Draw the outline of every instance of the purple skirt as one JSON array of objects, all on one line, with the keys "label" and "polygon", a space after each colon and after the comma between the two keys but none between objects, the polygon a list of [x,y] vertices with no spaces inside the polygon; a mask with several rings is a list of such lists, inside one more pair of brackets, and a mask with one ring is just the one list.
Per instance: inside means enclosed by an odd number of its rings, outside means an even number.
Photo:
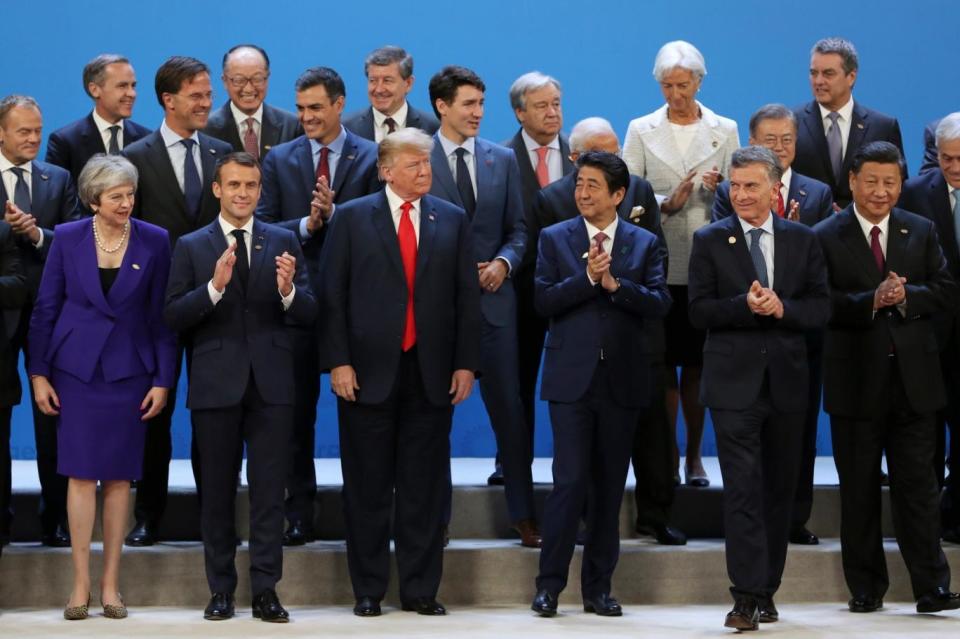
[{"label": "purple skirt", "polygon": [[140,405],[152,384],[152,375],[144,375],[106,383],[99,365],[91,381],[87,383],[59,369],[53,369],[51,382],[60,400],[60,417],[58,423],[58,456],[57,473],[69,477],[92,480],[136,480],[141,478],[146,425],[141,419]]}]

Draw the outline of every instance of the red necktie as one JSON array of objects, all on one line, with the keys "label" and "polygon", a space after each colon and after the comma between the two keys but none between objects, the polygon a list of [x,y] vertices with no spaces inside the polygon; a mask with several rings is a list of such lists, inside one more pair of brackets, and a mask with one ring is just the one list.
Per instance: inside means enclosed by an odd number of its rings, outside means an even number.
[{"label": "red necktie", "polygon": [[785,216],[785,205],[783,196],[782,191],[778,190],[778,194],[777,211],[778,216],[782,218]]},{"label": "red necktie", "polygon": [[542,146],[536,149],[538,157],[538,163],[536,169],[536,175],[540,187],[542,188],[546,186],[550,183],[548,165],[547,166],[546,156],[549,149],[544,146]]},{"label": "red necktie", "polygon": [[406,315],[402,343],[402,350],[407,353],[416,343],[416,333],[414,307],[414,289],[417,253],[417,241],[415,231],[410,216],[410,211],[414,206],[409,202],[404,202],[401,207],[401,216],[398,229],[398,240],[408,292]]},{"label": "red necktie", "polygon": [[248,118],[244,121],[247,126],[243,142],[245,151],[259,160],[259,145],[256,133],[254,130],[254,124],[255,120],[252,118]]},{"label": "red necktie", "polygon": [[327,185],[330,186],[330,172],[328,158],[329,152],[329,148],[324,146],[320,150],[320,157],[317,168],[316,177],[318,181],[322,177],[326,177]]},{"label": "red necktie", "polygon": [[603,243],[608,237],[606,234],[601,231],[594,235],[594,240],[598,250],[598,254],[602,254],[606,252],[605,251]]},{"label": "red necktie", "polygon": [[879,241],[879,237],[881,230],[879,226],[874,226],[871,230],[871,249],[877,267],[880,272],[881,276],[885,276],[885,260],[881,246]]}]

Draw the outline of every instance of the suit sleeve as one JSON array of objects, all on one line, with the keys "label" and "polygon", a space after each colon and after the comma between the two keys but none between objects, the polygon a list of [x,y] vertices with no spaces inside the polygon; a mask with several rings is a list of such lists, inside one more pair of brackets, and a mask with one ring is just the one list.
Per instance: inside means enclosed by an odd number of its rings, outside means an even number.
[{"label": "suit sleeve", "polygon": [[831,305],[825,261],[819,245],[815,238],[811,237],[807,243],[808,249],[802,262],[806,266],[805,270],[803,288],[798,296],[780,299],[783,305],[783,317],[779,320],[774,320],[779,327],[801,330],[810,330],[825,327],[830,315]]},{"label": "suit sleeve", "polygon": [[708,237],[698,232],[693,237],[688,273],[688,291],[689,301],[688,312],[691,323],[694,327],[702,330],[714,328],[753,327],[759,326],[758,321],[747,304],[747,292],[728,298],[718,298],[718,275],[715,261],[711,255]]},{"label": "suit sleeve", "polygon": [[[81,218],[82,214],[73,181],[69,174],[61,174],[60,189],[59,196],[57,200],[59,204],[56,224],[77,220]],[[44,237],[41,247],[37,251],[41,261],[46,260],[49,251],[55,234],[54,228],[41,228],[40,229]],[[30,242],[31,248],[34,243]]]},{"label": "suit sleeve", "polygon": [[352,364],[349,347],[348,334],[348,315],[350,271],[350,224],[349,213],[342,212],[334,216],[320,258],[320,288],[318,292],[320,303],[319,347],[320,367],[321,371],[328,371],[338,366]]},{"label": "suit sleeve", "polygon": [[288,245],[286,249],[296,260],[294,283],[296,291],[293,301],[285,313],[296,324],[308,326],[316,319],[318,308],[317,301],[309,282],[306,270],[306,262],[300,245],[296,237],[288,236]]},{"label": "suit sleeve", "polygon": [[27,297],[27,291],[26,280],[19,259],[19,251],[8,233],[0,244],[0,308],[9,309],[17,309],[22,307]]},{"label": "suit sleeve", "polygon": [[946,263],[933,222],[928,222],[929,230],[926,236],[926,243],[923,256],[926,279],[922,282],[912,283],[908,280],[904,286],[906,297],[906,317],[910,317],[931,315],[936,312],[955,309],[958,297],[957,284],[950,275]]},{"label": "suit sleeve", "polygon": [[174,248],[170,274],[166,290],[166,298],[163,315],[166,323],[169,328],[179,333],[185,332],[200,323],[215,307],[206,288],[213,272],[197,281],[189,242],[180,237]]},{"label": "suit sleeve", "polygon": [[938,153],[936,142],[934,128],[928,125],[924,129],[923,136],[924,148],[922,164],[919,170],[919,174],[925,173],[931,170],[935,170],[939,168]]},{"label": "suit sleeve", "polygon": [[[625,278],[621,279],[619,289],[609,296],[614,305],[634,314],[649,318],[662,318],[666,316],[672,302],[666,283],[665,266],[667,250],[659,238],[652,238],[648,246],[641,282]],[[612,275],[618,276],[611,271]]]},{"label": "suit sleeve", "polygon": [[45,157],[45,162],[58,166],[69,171],[71,166],[70,148],[59,132],[55,131],[48,137],[47,151]]},{"label": "suit sleeve", "polygon": [[60,243],[54,241],[49,248],[30,322],[28,341],[30,345],[27,369],[28,375],[41,375],[49,377],[51,372],[50,363],[45,360],[53,329],[61,313],[65,296],[65,275],[63,267],[63,257]]},{"label": "suit sleeve", "polygon": [[524,216],[524,207],[519,169],[515,155],[512,151],[508,154],[509,164],[507,173],[506,192],[507,197],[505,205],[504,218],[504,226],[506,230],[506,237],[505,242],[497,252],[496,257],[505,258],[510,265],[511,274],[520,267],[527,239],[526,226]]},{"label": "suit sleeve", "polygon": [[170,271],[171,261],[170,246],[167,233],[163,231],[161,241],[157,241],[155,260],[149,294],[149,306],[146,320],[153,343],[157,368],[152,384],[159,387],[170,388],[174,387],[176,376],[176,358],[178,353],[176,336],[166,325],[163,319],[165,294]]},{"label": "suit sleeve", "polygon": [[460,226],[458,235],[456,301],[457,313],[456,318],[456,349],[454,355],[453,369],[478,372],[480,368],[480,336],[482,329],[480,302],[480,291],[478,286],[470,227],[465,215],[458,215]]},{"label": "suit sleeve", "polygon": [[[874,320],[873,305],[875,288],[859,291],[849,291],[830,286],[831,307],[832,311],[830,318],[830,326],[855,328],[860,329],[870,327]],[[821,223],[814,229],[827,262],[828,276],[832,270],[845,268],[845,265],[831,259],[831,255],[839,252],[830,245],[837,241],[836,237],[829,228],[822,228],[825,223]],[[845,254],[844,249],[839,249],[841,255]]]},{"label": "suit sleeve", "polygon": [[634,175],[646,178],[645,153],[644,145],[639,133],[635,124],[631,123],[628,128],[624,141],[622,153],[623,159],[627,165],[629,172]]},{"label": "suit sleeve", "polygon": [[598,283],[595,287],[591,284],[586,273],[586,261],[584,260],[582,269],[565,278],[560,274],[559,261],[556,249],[556,233],[541,233],[538,248],[538,255],[535,273],[534,307],[541,316],[548,318],[561,314],[589,300],[598,295],[598,290],[603,290]]},{"label": "suit sleeve", "polygon": [[716,190],[711,213],[711,221],[715,222],[730,216],[734,213],[730,199],[729,192],[730,187],[729,182],[725,180],[720,184]]}]

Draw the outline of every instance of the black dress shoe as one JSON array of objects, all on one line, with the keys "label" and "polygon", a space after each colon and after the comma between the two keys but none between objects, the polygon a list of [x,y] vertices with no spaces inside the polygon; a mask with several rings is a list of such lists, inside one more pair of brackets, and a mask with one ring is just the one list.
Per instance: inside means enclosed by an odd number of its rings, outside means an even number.
[{"label": "black dress shoe", "polygon": [[611,617],[618,616],[622,616],[622,609],[618,601],[606,593],[602,593],[593,597],[585,598],[583,604],[584,612],[594,613],[600,616],[606,616]]},{"label": "black dress shoe", "polygon": [[686,545],[687,541],[686,535],[681,531],[675,528],[662,524],[643,525],[638,523],[635,529],[638,534],[642,535],[653,536],[656,540],[658,544],[672,546]]},{"label": "black dress shoe", "polygon": [[940,612],[946,610],[954,610],[960,608],[960,594],[952,592],[943,587],[939,587],[933,592],[922,596],[917,600],[916,609],[918,613],[931,613]]},{"label": "black dress shoe", "polygon": [[125,545],[133,547],[144,547],[154,545],[157,541],[156,527],[144,521],[137,521],[134,527],[125,538]]},{"label": "black dress shoe", "polygon": [[772,597],[758,598],[758,619],[760,623],[768,623],[777,622],[779,619],[779,613],[773,601]]},{"label": "black dress shoe", "polygon": [[314,540],[313,535],[301,521],[291,521],[286,531],[283,536],[282,542],[283,546],[301,546]]},{"label": "black dress shoe", "polygon": [[71,539],[68,530],[62,525],[57,525],[53,531],[45,534],[41,537],[41,542],[44,546],[61,548],[70,547],[71,543]]},{"label": "black dress shoe", "polygon": [[801,527],[791,530],[789,537],[789,542],[793,544],[802,545],[819,545],[819,538],[805,527]]},{"label": "black dress shoe", "polygon": [[382,614],[380,601],[372,597],[365,596],[358,598],[352,612],[357,616],[366,617],[380,616]]},{"label": "black dress shoe", "polygon": [[267,589],[254,597],[252,603],[252,616],[266,622],[285,623],[289,622],[289,614],[280,603],[276,593],[273,589]]},{"label": "black dress shoe", "polygon": [[435,616],[439,616],[446,615],[446,608],[433,597],[420,597],[412,600],[401,602],[401,609],[404,611],[413,611],[420,615]]},{"label": "black dress shoe", "polygon": [[866,596],[854,596],[848,603],[849,611],[855,613],[869,613],[877,611],[883,607],[883,603],[882,598]]},{"label": "black dress shoe", "polygon": [[960,544],[960,525],[952,528],[947,529],[942,533],[942,537],[943,541],[955,544]]},{"label": "black dress shoe", "polygon": [[531,609],[542,617],[554,617],[557,613],[557,604],[558,606],[557,596],[544,589],[539,589],[536,594],[531,605]]},{"label": "black dress shoe", "polygon": [[753,599],[744,598],[736,600],[734,607],[726,616],[724,626],[741,631],[748,630],[757,630],[759,623],[759,612],[757,602]]},{"label": "black dress shoe", "polygon": [[502,464],[496,464],[494,472],[488,477],[487,482],[488,486],[499,486],[504,485],[504,480],[502,468]]},{"label": "black dress shoe", "polygon": [[235,612],[234,603],[234,597],[232,593],[214,593],[211,597],[210,601],[204,611],[204,618],[208,620],[225,620],[233,617]]}]

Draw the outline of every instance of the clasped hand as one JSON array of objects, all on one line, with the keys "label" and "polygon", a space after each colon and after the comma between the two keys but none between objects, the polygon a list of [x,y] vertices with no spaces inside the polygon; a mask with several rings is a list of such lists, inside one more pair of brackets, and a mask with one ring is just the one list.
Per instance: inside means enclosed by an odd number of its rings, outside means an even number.
[{"label": "clasped hand", "polygon": [[605,252],[600,252],[595,243],[591,243],[587,258],[587,275],[592,282],[598,282],[607,291],[613,293],[619,288],[619,284],[616,279],[610,272],[610,266],[612,259],[609,253]]},{"label": "clasped hand", "polygon": [[758,280],[754,280],[747,294],[747,305],[754,314],[765,316],[772,316],[777,319],[782,319],[784,311],[782,302],[774,290],[762,287]]}]

